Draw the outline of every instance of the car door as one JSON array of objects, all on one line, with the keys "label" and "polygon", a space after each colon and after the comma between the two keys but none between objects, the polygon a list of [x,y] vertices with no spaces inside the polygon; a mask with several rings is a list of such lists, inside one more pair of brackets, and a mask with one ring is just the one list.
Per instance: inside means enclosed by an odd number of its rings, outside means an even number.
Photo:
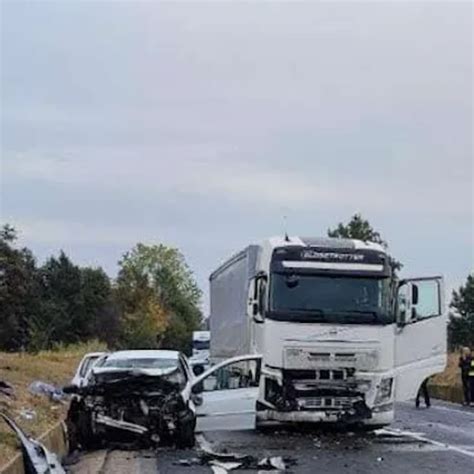
[{"label": "car door", "polygon": [[233,358],[223,362],[213,367],[194,379],[192,384],[193,398],[196,408],[197,422],[196,431],[201,432],[217,430],[237,430],[254,429],[256,421],[256,405],[259,389],[261,361],[261,356],[252,355]]},{"label": "car door", "polygon": [[422,382],[427,378],[444,370],[447,358],[447,318],[444,312],[444,289],[442,277],[432,277],[403,280],[398,288],[397,318],[397,327],[395,337],[395,401],[404,401],[415,397]]}]

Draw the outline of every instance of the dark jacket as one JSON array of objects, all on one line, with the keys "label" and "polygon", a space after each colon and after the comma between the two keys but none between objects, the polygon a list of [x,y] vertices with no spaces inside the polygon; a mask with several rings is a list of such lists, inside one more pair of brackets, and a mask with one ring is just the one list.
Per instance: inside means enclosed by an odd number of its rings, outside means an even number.
[{"label": "dark jacket", "polygon": [[468,378],[472,366],[471,365],[473,360],[472,356],[462,357],[462,355],[459,359],[458,367],[462,370],[461,371],[462,378]]}]

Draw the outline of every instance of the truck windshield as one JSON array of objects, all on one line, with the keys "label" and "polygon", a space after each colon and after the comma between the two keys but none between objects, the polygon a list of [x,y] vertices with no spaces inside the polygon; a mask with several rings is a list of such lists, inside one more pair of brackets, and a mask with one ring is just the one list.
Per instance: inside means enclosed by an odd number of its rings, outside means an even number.
[{"label": "truck windshield", "polygon": [[209,340],[205,341],[194,340],[193,343],[193,348],[196,350],[209,350],[210,348],[210,342]]},{"label": "truck windshield", "polygon": [[271,277],[270,294],[270,310],[269,317],[281,320],[307,322],[309,321],[339,323],[384,324],[391,322],[389,314],[389,303],[390,287],[388,278],[375,278],[343,276],[333,276],[274,272]]}]

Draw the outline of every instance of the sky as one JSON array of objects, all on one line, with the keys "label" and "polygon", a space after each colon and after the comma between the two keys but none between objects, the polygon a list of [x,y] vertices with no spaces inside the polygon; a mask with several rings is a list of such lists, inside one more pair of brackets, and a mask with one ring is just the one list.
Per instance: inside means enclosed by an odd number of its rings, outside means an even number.
[{"label": "sky", "polygon": [[180,248],[204,292],[203,309],[208,310],[208,275],[231,254],[252,242],[287,231],[294,235],[317,236],[360,211],[390,244],[390,252],[405,265],[404,276],[444,275],[449,289],[460,285],[474,268],[473,113],[473,7],[471,2],[212,2],[177,2],[1,1],[1,146],[0,221],[14,225],[20,232],[20,243],[33,249],[40,262],[62,249],[78,264],[103,267],[113,278],[119,258],[138,242],[168,244]]}]

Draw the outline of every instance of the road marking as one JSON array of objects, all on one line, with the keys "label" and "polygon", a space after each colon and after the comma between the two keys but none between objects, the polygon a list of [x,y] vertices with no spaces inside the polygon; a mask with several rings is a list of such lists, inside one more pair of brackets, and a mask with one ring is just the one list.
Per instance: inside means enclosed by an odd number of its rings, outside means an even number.
[{"label": "road marking", "polygon": [[417,433],[391,428],[386,428],[377,431],[377,433],[382,434],[391,434],[394,436],[406,436],[421,442],[432,444],[432,445],[444,448],[448,450],[474,458],[474,452],[463,448],[464,447],[455,446],[444,443],[427,438],[423,433]]},{"label": "road marking", "polygon": [[[455,412],[457,413],[474,417],[474,412],[472,412],[466,409],[467,410],[459,409],[461,408],[450,407],[442,405],[431,405],[430,410],[434,409],[437,410],[441,410],[451,412]],[[412,406],[412,402],[401,402],[399,403],[405,406]]]}]

